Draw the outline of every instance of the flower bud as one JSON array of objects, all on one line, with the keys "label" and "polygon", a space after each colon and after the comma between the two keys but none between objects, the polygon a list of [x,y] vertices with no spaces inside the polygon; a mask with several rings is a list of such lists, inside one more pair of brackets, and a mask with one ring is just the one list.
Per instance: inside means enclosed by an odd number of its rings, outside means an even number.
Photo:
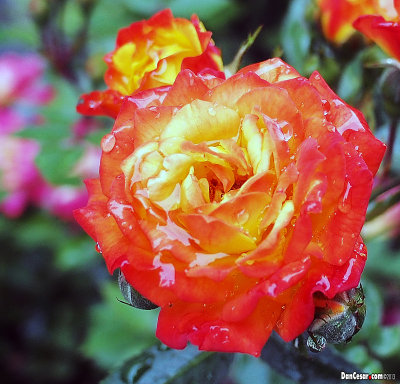
[{"label": "flower bud", "polygon": [[362,286],[357,287],[337,294],[332,300],[318,296],[316,300],[316,312],[314,320],[308,329],[309,335],[307,342],[307,346],[314,352],[319,352],[324,349],[327,343],[339,344],[349,342],[354,334],[356,334],[361,328],[365,318],[366,308]]}]

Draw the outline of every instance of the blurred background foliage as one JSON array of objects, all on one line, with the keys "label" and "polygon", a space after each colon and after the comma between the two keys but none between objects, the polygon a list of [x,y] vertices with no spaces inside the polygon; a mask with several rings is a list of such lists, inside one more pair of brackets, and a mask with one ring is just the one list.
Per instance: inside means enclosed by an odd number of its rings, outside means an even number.
[{"label": "blurred background foliage", "polygon": [[[51,185],[79,186],[83,181],[72,171],[89,143],[98,145],[103,134],[112,128],[112,120],[98,119],[96,128],[84,132],[83,138],[71,142],[72,128],[78,117],[75,107],[80,94],[103,87],[104,63],[102,57],[114,48],[117,31],[135,21],[149,17],[160,9],[170,7],[175,16],[189,17],[196,12],[222,51],[225,65],[232,60],[241,43],[262,24],[263,29],[243,60],[243,65],[264,60],[273,56],[281,56],[305,77],[318,69],[327,81],[344,99],[362,110],[379,138],[388,143],[395,119],[382,108],[382,96],[389,86],[382,77],[385,69],[371,65],[386,57],[378,47],[366,45],[361,37],[357,36],[340,48],[333,46],[324,39],[317,21],[315,5],[312,0],[253,1],[235,0],[206,0],[194,2],[187,0],[0,0],[0,53],[12,51],[19,53],[38,52],[48,61],[44,79],[54,87],[56,95],[52,102],[37,109],[45,122],[36,126],[28,125],[17,136],[37,140],[42,147],[35,164]],[[115,277],[110,276],[92,240],[71,220],[60,218],[38,207],[29,207],[22,216],[12,219],[0,214],[0,290],[3,311],[0,320],[1,381],[5,383],[97,383],[126,360],[154,344],[157,311],[141,311],[120,303],[116,298],[122,298]],[[393,138],[393,155],[387,170],[379,174],[384,180],[375,191],[364,233],[369,251],[369,257],[362,283],[366,294],[367,315],[363,330],[356,335],[351,343],[337,348],[341,355],[364,372],[383,372],[400,374],[400,211],[391,212],[399,205],[398,181],[400,173],[400,139]],[[220,382],[227,384],[289,383],[294,382],[276,373],[263,360],[238,355]],[[392,197],[389,208],[378,198],[388,191]]]}]

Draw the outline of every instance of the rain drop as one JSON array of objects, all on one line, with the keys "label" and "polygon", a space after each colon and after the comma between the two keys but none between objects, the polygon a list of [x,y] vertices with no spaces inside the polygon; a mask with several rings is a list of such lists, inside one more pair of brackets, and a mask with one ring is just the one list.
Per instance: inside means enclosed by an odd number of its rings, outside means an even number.
[{"label": "rain drop", "polygon": [[111,152],[115,145],[116,141],[115,135],[111,133],[104,136],[101,141],[101,147],[103,151],[104,152],[106,153]]},{"label": "rain drop", "polygon": [[90,101],[89,102],[89,107],[93,109],[97,107],[98,106],[98,102],[92,100]]},{"label": "rain drop", "polygon": [[239,225],[242,225],[246,223],[249,219],[249,213],[244,209],[241,210],[241,211],[237,213],[237,220]]},{"label": "rain drop", "polygon": [[100,244],[97,242],[95,246],[96,251],[101,254],[102,252]]},{"label": "rain drop", "polygon": [[347,186],[345,192],[344,192],[342,201],[340,202],[338,207],[341,212],[346,213],[350,212],[351,208],[351,199],[352,201],[351,191],[352,187],[350,183],[348,182],[347,181]]},{"label": "rain drop", "polygon": [[192,74],[190,72],[189,75],[189,86],[192,87],[194,86],[194,79]]},{"label": "rain drop", "polygon": [[322,100],[323,110],[324,116],[327,116],[330,110],[330,103],[326,100]]},{"label": "rain drop", "polygon": [[209,107],[208,109],[208,113],[212,116],[216,116],[216,111],[213,107]]}]

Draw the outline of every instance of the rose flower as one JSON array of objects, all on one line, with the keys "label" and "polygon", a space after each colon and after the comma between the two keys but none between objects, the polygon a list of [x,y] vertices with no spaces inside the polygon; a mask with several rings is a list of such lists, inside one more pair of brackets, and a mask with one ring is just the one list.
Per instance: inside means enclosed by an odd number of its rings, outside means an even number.
[{"label": "rose flower", "polygon": [[354,34],[355,30],[352,24],[360,15],[375,14],[384,16],[385,18],[392,19],[396,17],[396,12],[393,4],[393,0],[317,0],[317,3],[320,9],[320,17],[322,29],[324,34],[327,39],[339,45],[344,43]]},{"label": "rose flower", "polygon": [[108,88],[104,91],[95,91],[88,94],[82,95],[77,107],[78,112],[87,115],[106,115],[115,118],[119,111],[124,97],[138,91],[172,84],[181,69],[190,69],[196,73],[200,72],[205,68],[217,71],[222,71],[222,61],[219,50],[211,39],[211,32],[206,31],[196,15],[193,15],[190,21],[182,18],[174,18],[171,11],[167,9],[156,14],[148,20],[136,22],[127,27],[120,30],[117,37],[115,50],[107,54],[104,58],[108,68],[105,74],[105,82]]},{"label": "rose flower", "polygon": [[320,292],[330,299],[340,292],[357,286],[366,260],[366,249],[360,236],[373,181],[386,147],[373,136],[361,113],[338,98],[317,72],[307,79],[279,59],[272,59],[243,69],[227,80],[194,74],[189,70],[182,71],[172,86],[157,89],[158,98],[150,99],[145,92],[127,98],[111,132],[103,138],[100,178],[87,181],[89,200],[87,206],[75,212],[76,219],[96,242],[111,272],[120,268],[128,283],[146,298],[161,307],[156,335],[168,346],[179,349],[189,342],[204,350],[242,352],[258,356],[272,331],[277,331],[285,341],[292,340],[307,329],[314,317],[313,293]]},{"label": "rose flower", "polygon": [[400,61],[400,0],[394,0],[394,4],[396,11],[396,17],[391,19],[386,20],[384,14],[376,15],[365,15],[361,16],[354,22],[353,26],[382,48],[389,55]]},{"label": "rose flower", "polygon": [[20,216],[28,205],[38,196],[42,187],[42,179],[34,163],[35,158],[39,151],[39,146],[36,141],[14,136],[14,134],[30,124],[38,124],[43,118],[35,111],[38,106],[48,104],[54,96],[54,89],[44,81],[43,77],[46,65],[45,61],[38,55],[30,53],[23,54],[12,52],[5,52],[0,54],[0,213],[13,218]]}]

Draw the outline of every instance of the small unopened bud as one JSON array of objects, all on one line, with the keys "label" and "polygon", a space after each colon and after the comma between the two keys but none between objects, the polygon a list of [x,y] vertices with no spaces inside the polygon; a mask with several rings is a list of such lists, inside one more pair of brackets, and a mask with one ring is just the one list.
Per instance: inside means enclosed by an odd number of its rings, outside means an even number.
[{"label": "small unopened bud", "polygon": [[317,294],[315,299],[316,307],[315,318],[308,329],[309,337],[307,341],[307,346],[314,352],[318,352],[325,348],[327,343],[339,344],[349,342],[354,334],[356,334],[361,328],[365,318],[366,308],[362,286],[352,289],[337,294],[333,299],[328,299],[321,294]]}]

